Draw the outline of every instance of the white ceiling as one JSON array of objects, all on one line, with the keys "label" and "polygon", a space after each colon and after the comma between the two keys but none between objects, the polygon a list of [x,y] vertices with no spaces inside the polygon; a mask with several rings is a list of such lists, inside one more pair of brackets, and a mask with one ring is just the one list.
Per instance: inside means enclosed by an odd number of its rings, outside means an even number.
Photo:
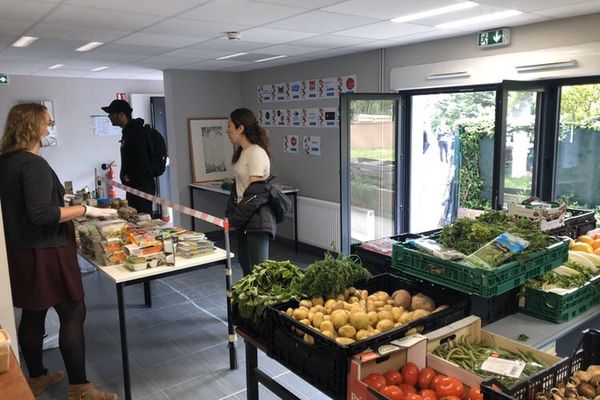
[{"label": "white ceiling", "polygon": [[[460,35],[488,28],[520,25],[573,16],[600,12],[600,1],[564,0],[475,0],[480,6],[456,12],[405,23],[391,23],[388,19],[458,3],[462,0],[135,0],[0,0],[0,72],[8,74],[97,78],[162,79],[162,69],[244,71],[357,52]],[[517,16],[459,29],[437,29],[434,25],[459,19],[477,16],[514,8],[524,13]],[[27,48],[15,48],[10,45],[22,35],[39,37]],[[73,50],[90,41],[98,41],[106,44],[86,53],[80,53]],[[221,60],[215,58],[241,52],[251,53],[244,58]],[[288,57],[257,64],[251,60],[284,54]],[[241,40],[226,40],[226,31],[240,31]],[[47,69],[54,64],[65,64],[59,69]],[[99,67],[110,67],[97,73],[90,70]]]}]

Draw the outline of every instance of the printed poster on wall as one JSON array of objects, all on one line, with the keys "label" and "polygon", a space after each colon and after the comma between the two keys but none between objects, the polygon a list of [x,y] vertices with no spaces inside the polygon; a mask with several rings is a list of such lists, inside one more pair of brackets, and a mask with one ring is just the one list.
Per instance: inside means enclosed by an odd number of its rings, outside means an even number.
[{"label": "printed poster on wall", "polygon": [[299,142],[298,144],[299,139],[297,135],[284,135],[284,152],[287,153],[299,153]]},{"label": "printed poster on wall", "polygon": [[277,110],[273,110],[275,117],[274,125],[277,126],[282,127],[286,126],[287,113],[287,109],[275,109]]},{"label": "printed poster on wall", "polygon": [[269,109],[262,109],[260,110],[259,111],[259,125],[264,126],[273,126],[273,110]]},{"label": "printed poster on wall", "polygon": [[274,85],[275,87],[275,101],[288,101],[289,97],[288,86],[286,83],[279,83]]},{"label": "printed poster on wall", "polygon": [[302,98],[302,83],[301,81],[298,81],[294,82],[288,83],[289,93],[289,100],[294,101],[301,100]]},{"label": "printed poster on wall", "polygon": [[289,109],[288,112],[288,126],[296,127],[300,127],[302,126],[303,118],[302,119],[303,114],[303,110],[301,109]]},{"label": "printed poster on wall", "polygon": [[327,78],[319,79],[318,93],[318,97],[323,98],[332,98],[337,97],[338,93],[338,80],[337,76],[332,78]]},{"label": "printed poster on wall", "polygon": [[314,79],[313,80],[309,80],[303,81],[302,90],[302,99],[314,99],[318,98],[318,80]]},{"label": "printed poster on wall", "polygon": [[357,88],[356,90],[357,79],[356,75],[350,75],[346,76],[338,77],[338,89],[340,93],[356,93]]},{"label": "printed poster on wall", "polygon": [[269,84],[267,85],[263,85],[261,91],[261,102],[265,103],[274,101],[275,93],[275,85]]},{"label": "printed poster on wall", "polygon": [[308,155],[321,156],[321,147],[320,142],[321,136],[303,136],[303,145],[304,153]]},{"label": "printed poster on wall", "polygon": [[334,127],[338,126],[338,111],[337,107],[329,107],[325,108],[319,108],[319,126],[324,127]]},{"label": "printed poster on wall", "polygon": [[307,127],[318,127],[319,123],[319,109],[317,108],[309,108],[307,109],[303,109],[302,112],[302,126]]}]

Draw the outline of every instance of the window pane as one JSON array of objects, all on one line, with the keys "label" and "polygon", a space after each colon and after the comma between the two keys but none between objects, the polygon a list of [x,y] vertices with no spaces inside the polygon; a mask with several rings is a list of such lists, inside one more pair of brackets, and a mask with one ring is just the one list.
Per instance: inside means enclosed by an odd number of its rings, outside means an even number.
[{"label": "window pane", "polygon": [[350,197],[351,209],[351,237],[353,242],[370,240],[395,235],[395,207],[394,203],[395,195],[395,179],[396,173],[395,158],[396,123],[395,119],[396,111],[396,100],[352,100],[350,104],[351,120],[350,128],[351,166],[350,176],[351,193]]},{"label": "window pane", "polygon": [[560,118],[555,188],[555,194],[557,198],[562,196],[568,200],[573,207],[588,208],[593,208],[600,204],[600,144],[600,84],[592,84],[588,85],[565,86],[561,88]]}]

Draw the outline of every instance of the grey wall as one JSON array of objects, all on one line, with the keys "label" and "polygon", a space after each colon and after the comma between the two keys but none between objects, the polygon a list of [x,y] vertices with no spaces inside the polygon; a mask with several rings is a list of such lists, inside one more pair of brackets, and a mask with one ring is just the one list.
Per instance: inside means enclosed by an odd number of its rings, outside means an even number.
[{"label": "grey wall", "polygon": [[[268,127],[272,143],[272,174],[277,175],[279,182],[295,185],[299,188],[299,195],[335,202],[339,202],[339,128],[292,128]],[[357,75],[357,88],[359,92],[378,92],[380,80],[379,55],[378,50],[362,53],[325,59],[242,73],[241,83],[242,93],[242,104],[256,112],[261,108],[302,108],[339,106],[338,99],[327,99],[307,101],[296,101],[292,103],[277,103],[259,104],[257,98],[257,86],[266,84],[318,78],[323,78],[355,74]],[[299,135],[300,139],[305,135],[321,136],[321,156],[312,156],[301,154],[283,153],[283,138],[285,134]]]},{"label": "grey wall", "polygon": [[117,92],[136,93],[161,93],[163,89],[163,81],[119,80],[80,79],[52,77],[11,76],[9,85],[0,87],[0,131],[3,132],[6,116],[11,107],[21,100],[53,100],[56,125],[58,132],[58,146],[42,149],[42,155],[54,169],[61,181],[71,180],[76,190],[88,185],[91,191],[94,187],[94,167],[100,168],[100,164],[114,160],[120,165],[119,141],[120,136],[99,137],[90,135],[90,115],[105,114],[99,107],[107,105],[115,98]]},{"label": "grey wall", "polygon": [[[164,71],[164,81],[169,149],[169,156],[171,160],[171,188],[172,200],[181,204],[189,205],[189,192],[188,185],[192,180],[188,134],[187,118],[226,118],[232,110],[241,106],[240,81],[240,73],[193,71],[172,71]],[[189,227],[189,217],[182,216],[178,213],[174,213],[174,224]],[[201,211],[210,212],[208,210],[195,207]]]}]

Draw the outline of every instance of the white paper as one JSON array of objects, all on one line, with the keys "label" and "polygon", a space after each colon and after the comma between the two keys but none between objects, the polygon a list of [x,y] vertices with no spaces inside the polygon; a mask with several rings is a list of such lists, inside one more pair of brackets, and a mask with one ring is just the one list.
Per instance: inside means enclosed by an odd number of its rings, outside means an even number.
[{"label": "white paper", "polygon": [[324,127],[334,127],[338,126],[338,111],[337,107],[328,107],[324,108],[319,108],[319,126]]},{"label": "white paper", "polygon": [[302,122],[303,120],[302,126],[307,127],[318,127],[319,123],[319,109],[317,108],[309,108],[307,109],[303,109],[302,116]]},{"label": "white paper", "polygon": [[279,83],[274,85],[275,87],[275,100],[278,101],[288,101],[289,97],[288,86],[286,83]]},{"label": "white paper", "polygon": [[357,88],[356,90],[357,79],[356,75],[350,75],[346,76],[338,77],[338,89],[340,93],[356,93]]},{"label": "white paper", "polygon": [[297,135],[284,135],[284,152],[287,153],[293,153],[297,154],[299,151],[299,139]]},{"label": "white paper", "polygon": [[118,126],[113,126],[110,120],[107,115],[91,115],[90,118],[91,134],[94,136],[113,136],[120,135],[122,131],[122,128]]},{"label": "white paper", "polygon": [[273,126],[274,117],[273,116],[273,110],[269,109],[261,109],[263,110],[259,110],[259,124],[263,126]]},{"label": "white paper", "polygon": [[285,109],[276,109],[275,111],[274,109],[275,117],[275,125],[280,127],[284,127],[286,126],[287,114],[287,110]]},{"label": "white paper", "polygon": [[310,80],[303,81],[302,90],[302,98],[305,99],[317,99],[318,97],[318,80],[314,79]]},{"label": "white paper", "polygon": [[304,153],[308,155],[321,156],[321,136],[304,136],[303,141],[303,145]]},{"label": "white paper", "polygon": [[338,77],[332,77],[330,78],[324,78],[319,80],[318,97],[323,98],[334,98],[338,96]]},{"label": "white paper", "polygon": [[519,378],[521,375],[526,365],[526,362],[522,360],[510,360],[497,357],[490,357],[482,364],[481,368],[482,370],[505,376],[513,378]]},{"label": "white paper", "polygon": [[303,99],[302,98],[302,82],[300,81],[294,81],[296,82],[292,82],[288,83],[289,95],[289,100],[294,101]]},{"label": "white paper", "polygon": [[302,126],[302,120],[303,110],[301,109],[289,109],[288,112],[289,120],[288,125],[294,127],[298,127]]}]

